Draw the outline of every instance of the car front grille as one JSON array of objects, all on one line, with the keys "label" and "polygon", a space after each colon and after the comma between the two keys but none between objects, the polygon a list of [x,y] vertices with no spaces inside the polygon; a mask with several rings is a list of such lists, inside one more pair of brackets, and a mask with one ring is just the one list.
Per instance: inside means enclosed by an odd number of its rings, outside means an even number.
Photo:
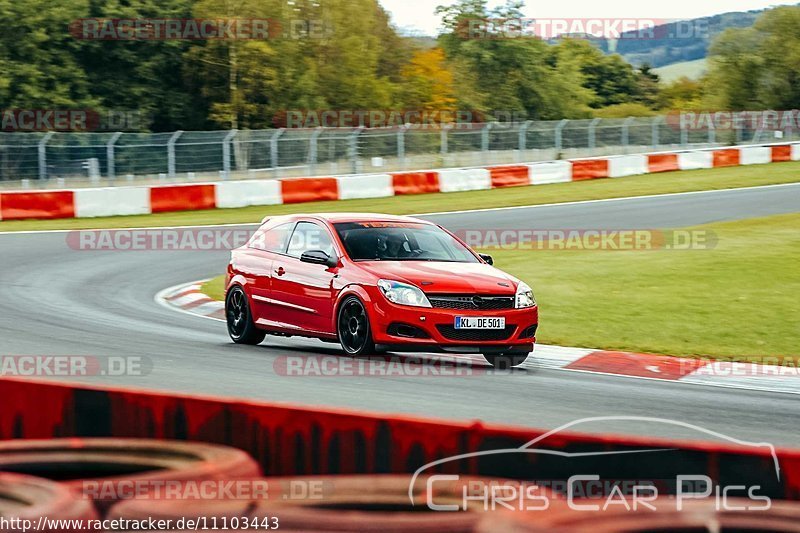
[{"label": "car front grille", "polygon": [[516,325],[507,325],[505,329],[489,330],[463,329],[457,329],[451,325],[436,325],[437,328],[441,335],[450,340],[463,341],[499,341],[509,339],[516,329]]},{"label": "car front grille", "polygon": [[433,308],[463,310],[502,310],[514,308],[514,296],[494,296],[472,295],[437,295],[428,295],[428,298]]}]

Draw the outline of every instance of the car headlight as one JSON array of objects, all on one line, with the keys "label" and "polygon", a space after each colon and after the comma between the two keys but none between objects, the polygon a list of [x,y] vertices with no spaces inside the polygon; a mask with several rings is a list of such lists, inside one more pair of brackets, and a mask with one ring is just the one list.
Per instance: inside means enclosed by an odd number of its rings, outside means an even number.
[{"label": "car headlight", "polygon": [[395,304],[420,307],[432,307],[424,293],[418,287],[401,282],[382,279],[378,281],[378,287],[387,299]]},{"label": "car headlight", "polygon": [[517,288],[515,302],[515,306],[517,309],[534,307],[537,304],[532,290],[530,286],[523,282],[520,282]]}]

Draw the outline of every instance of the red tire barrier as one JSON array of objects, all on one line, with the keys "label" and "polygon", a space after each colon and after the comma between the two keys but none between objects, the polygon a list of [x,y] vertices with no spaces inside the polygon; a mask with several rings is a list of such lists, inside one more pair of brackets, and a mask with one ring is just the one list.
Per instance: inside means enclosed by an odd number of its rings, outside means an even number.
[{"label": "red tire barrier", "polygon": [[498,166],[489,168],[491,175],[492,187],[495,188],[526,185],[530,185],[529,167],[520,165],[518,166]]},{"label": "red tire barrier", "polygon": [[787,162],[792,160],[792,145],[776,145],[771,147],[772,162]]},{"label": "red tire barrier", "polygon": [[438,172],[406,172],[392,174],[393,186],[396,195],[417,194],[431,193],[440,192]]},{"label": "red tire barrier", "polygon": [[738,148],[730,148],[732,149],[715,150],[713,153],[713,167],[723,167],[738,166],[740,163],[740,153]]},{"label": "red tire barrier", "polygon": [[648,156],[648,167],[650,173],[666,172],[671,171],[680,171],[677,154],[652,154]]},{"label": "red tire barrier", "polygon": [[336,178],[299,178],[295,179],[284,179],[280,180],[283,202],[284,204],[297,203],[331,200],[338,200],[338,186]]},{"label": "red tire barrier", "polygon": [[119,500],[125,491],[148,492],[168,482],[185,482],[205,480],[222,480],[260,476],[260,469],[256,462],[243,451],[228,447],[199,443],[134,439],[55,439],[51,440],[14,440],[0,442],[0,470],[33,475],[61,482],[75,493],[95,502],[101,510]]},{"label": "red tire barrier", "polygon": [[215,190],[215,185],[176,185],[172,186],[164,186],[154,187],[150,189],[150,197],[152,213],[156,213],[189,210],[214,209],[216,207]]},{"label": "red tire barrier", "polygon": [[607,160],[603,159],[590,159],[588,160],[578,160],[572,161],[572,180],[577,181],[609,177],[609,165]]},{"label": "red tire barrier", "polygon": [[[411,472],[434,460],[483,450],[519,448],[545,431],[541,430],[471,422],[444,421],[407,416],[376,414],[335,409],[175,394],[82,385],[70,385],[26,379],[0,378],[0,439],[104,436],[202,441],[227,445],[249,452],[269,475],[289,476]],[[619,451],[664,448],[671,451],[660,458],[655,472],[651,461],[630,461],[627,454],[606,455],[580,463],[604,479],[674,479],[674,475],[706,475],[721,484],[761,486],[764,494],[776,499],[800,499],[800,452],[782,448],[776,451],[781,477],[775,476],[775,459],[767,449],[718,442],[708,443],[613,435],[593,435],[565,432],[546,438],[546,447],[564,452]],[[445,465],[449,472],[473,475],[508,477],[510,471],[518,479],[542,479],[542,465],[547,465],[547,479],[565,479],[574,473],[574,459],[554,456],[543,463],[530,454],[508,456],[501,464],[486,457]]]},{"label": "red tire barrier", "polygon": [[414,487],[414,503],[408,497],[411,476],[377,475],[373,476],[332,476],[289,478],[265,478],[269,485],[269,497],[258,500],[165,500],[157,501],[131,500],[118,503],[108,512],[108,518],[138,520],[152,517],[157,520],[170,520],[175,523],[182,518],[195,520],[204,517],[210,523],[214,517],[219,525],[226,519],[246,518],[260,521],[277,517],[281,530],[326,532],[330,531],[403,532],[473,532],[484,509],[473,501],[467,501],[467,511],[449,512],[436,511],[428,507],[428,501],[441,505],[463,506],[464,500],[461,490],[465,483],[482,483],[481,478],[467,478],[455,484],[437,482],[428,490],[427,477],[417,478]]},{"label": "red tire barrier", "polygon": [[[15,474],[0,472],[0,516],[6,519],[17,518],[21,520],[29,520],[37,525],[41,516],[51,520],[86,520],[97,519],[97,515],[90,501],[86,499],[79,499],[67,487],[49,480]],[[80,525],[64,528],[52,529],[45,523],[45,528],[38,531],[58,533],[72,533],[80,530]],[[14,532],[19,530],[11,528],[2,530]]]},{"label": "red tire barrier", "polygon": [[617,503],[602,511],[605,500],[576,500],[575,504],[599,506],[600,510],[573,510],[565,502],[553,501],[547,511],[504,512],[484,517],[477,529],[477,533],[502,532],[520,533],[537,532],[582,533],[588,531],[595,533],[647,533],[672,531],[698,532],[707,531],[766,532],[779,533],[783,532],[800,533],[800,504],[792,502],[771,502],[770,509],[763,509],[765,502],[739,499],[726,499],[725,506],[713,499],[684,501],[679,512],[676,499],[661,498],[648,503],[657,509],[655,511],[640,504],[636,508],[626,509],[618,498]]},{"label": "red tire barrier", "polygon": [[74,203],[74,193],[70,191],[54,191],[52,192],[12,192],[0,194],[0,219],[4,220],[27,219],[31,218],[42,219],[75,218]]}]

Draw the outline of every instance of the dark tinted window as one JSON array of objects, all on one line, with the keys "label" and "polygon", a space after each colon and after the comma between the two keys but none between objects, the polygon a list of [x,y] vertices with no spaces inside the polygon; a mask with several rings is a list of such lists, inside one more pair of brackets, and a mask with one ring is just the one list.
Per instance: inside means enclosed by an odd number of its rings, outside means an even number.
[{"label": "dark tinted window", "polygon": [[436,226],[424,224],[408,223],[365,222],[361,223],[341,223],[334,225],[350,258],[356,261],[363,260],[428,261],[467,262],[478,262],[475,256],[466,248],[446,232]]}]

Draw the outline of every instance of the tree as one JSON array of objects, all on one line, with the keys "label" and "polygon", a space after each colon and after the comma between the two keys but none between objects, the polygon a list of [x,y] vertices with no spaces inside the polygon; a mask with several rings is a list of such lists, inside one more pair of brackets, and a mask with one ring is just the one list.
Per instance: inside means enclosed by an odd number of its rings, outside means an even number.
[{"label": "tree", "polygon": [[485,0],[461,0],[452,6],[441,7],[436,11],[443,15],[443,23],[446,29],[439,41],[454,71],[459,103],[462,108],[492,113],[500,111],[519,118],[540,119],[553,119],[581,117],[587,115],[591,94],[583,88],[579,72],[567,65],[563,68],[553,63],[549,46],[538,38],[514,37],[488,31],[477,36],[464,31],[474,21],[522,19],[521,2],[511,1],[504,6],[490,10]]},{"label": "tree", "polygon": [[800,5],[777,8],[764,12],[751,28],[726,30],[713,43],[710,50],[710,68],[705,84],[705,104],[712,108],[738,110],[768,108],[786,110],[800,107]]}]

